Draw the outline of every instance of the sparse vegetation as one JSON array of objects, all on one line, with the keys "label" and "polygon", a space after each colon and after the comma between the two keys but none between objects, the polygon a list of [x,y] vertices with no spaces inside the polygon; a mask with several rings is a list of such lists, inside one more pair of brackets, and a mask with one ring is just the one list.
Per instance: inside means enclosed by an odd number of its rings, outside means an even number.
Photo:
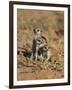
[{"label": "sparse vegetation", "polygon": [[43,59],[36,61],[32,60],[32,56],[29,58],[25,58],[27,57],[23,56],[23,53],[18,55],[17,58],[18,67],[17,70],[17,78],[18,80],[22,80],[39,79],[48,79],[63,78],[64,76],[64,12],[62,11],[50,11],[30,10],[26,10],[18,9],[17,12],[17,49],[19,50],[26,51],[24,50],[31,51],[32,46],[33,34],[33,28],[37,28],[36,27],[41,29],[42,31],[43,36],[45,36],[47,40],[49,49],[50,51],[50,58],[46,60],[41,60]]}]

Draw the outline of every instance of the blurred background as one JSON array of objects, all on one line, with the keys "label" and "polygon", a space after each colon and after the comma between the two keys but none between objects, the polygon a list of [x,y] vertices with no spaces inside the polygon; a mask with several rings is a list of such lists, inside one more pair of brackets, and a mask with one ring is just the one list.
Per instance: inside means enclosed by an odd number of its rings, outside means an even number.
[{"label": "blurred background", "polygon": [[[48,48],[52,49],[51,50],[51,56],[50,60],[47,60],[49,61],[45,63],[37,62],[37,66],[32,68],[33,67],[29,67],[30,65],[34,66],[34,64],[35,63],[31,62],[26,65],[25,57],[23,57],[19,55],[18,56],[18,80],[36,79],[46,79],[63,78],[64,76],[64,12],[62,11],[54,11],[46,10],[48,11],[44,10],[32,10],[24,9],[26,10],[22,9],[17,9],[17,49],[20,50],[22,49],[27,50],[31,50],[32,48],[33,32],[33,28],[38,28],[42,31],[42,35],[46,37],[48,45]],[[40,71],[38,67],[39,66],[41,67]]]}]

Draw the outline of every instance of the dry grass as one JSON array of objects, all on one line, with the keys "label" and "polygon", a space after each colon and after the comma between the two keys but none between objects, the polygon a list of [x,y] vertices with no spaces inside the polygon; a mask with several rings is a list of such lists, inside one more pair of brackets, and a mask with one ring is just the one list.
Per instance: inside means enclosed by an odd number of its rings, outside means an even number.
[{"label": "dry grass", "polygon": [[59,11],[44,11],[40,10],[42,11],[34,10],[23,10],[18,9],[17,14],[17,21],[18,19],[17,26],[17,47],[18,49],[23,48],[29,50],[31,50],[32,46],[33,34],[33,28],[37,27],[41,29],[42,31],[43,36],[45,36],[47,40],[48,44],[48,46],[51,52],[50,57],[50,59],[48,60],[41,61],[43,60],[41,60],[36,62],[30,58],[27,60],[24,56],[20,55],[17,56],[18,67],[17,70],[17,79],[20,80],[25,80],[42,79],[48,79],[63,78],[64,76],[64,13],[61,11],[57,12]]}]

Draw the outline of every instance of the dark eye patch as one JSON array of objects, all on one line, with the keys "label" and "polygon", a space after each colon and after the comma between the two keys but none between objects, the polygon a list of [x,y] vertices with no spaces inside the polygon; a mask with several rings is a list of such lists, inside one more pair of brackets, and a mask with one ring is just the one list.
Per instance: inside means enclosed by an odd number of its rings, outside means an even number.
[{"label": "dark eye patch", "polygon": [[33,29],[34,33],[36,33],[36,31],[37,30]]},{"label": "dark eye patch", "polygon": [[37,30],[38,32],[40,31],[38,30]]}]

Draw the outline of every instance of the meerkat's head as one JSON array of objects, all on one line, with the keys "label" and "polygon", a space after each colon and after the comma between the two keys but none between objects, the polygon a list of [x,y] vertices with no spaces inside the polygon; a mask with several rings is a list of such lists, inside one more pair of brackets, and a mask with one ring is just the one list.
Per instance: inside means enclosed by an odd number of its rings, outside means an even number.
[{"label": "meerkat's head", "polygon": [[38,28],[34,28],[36,29],[33,29],[34,34],[39,35],[37,34],[41,34],[41,30]]}]

